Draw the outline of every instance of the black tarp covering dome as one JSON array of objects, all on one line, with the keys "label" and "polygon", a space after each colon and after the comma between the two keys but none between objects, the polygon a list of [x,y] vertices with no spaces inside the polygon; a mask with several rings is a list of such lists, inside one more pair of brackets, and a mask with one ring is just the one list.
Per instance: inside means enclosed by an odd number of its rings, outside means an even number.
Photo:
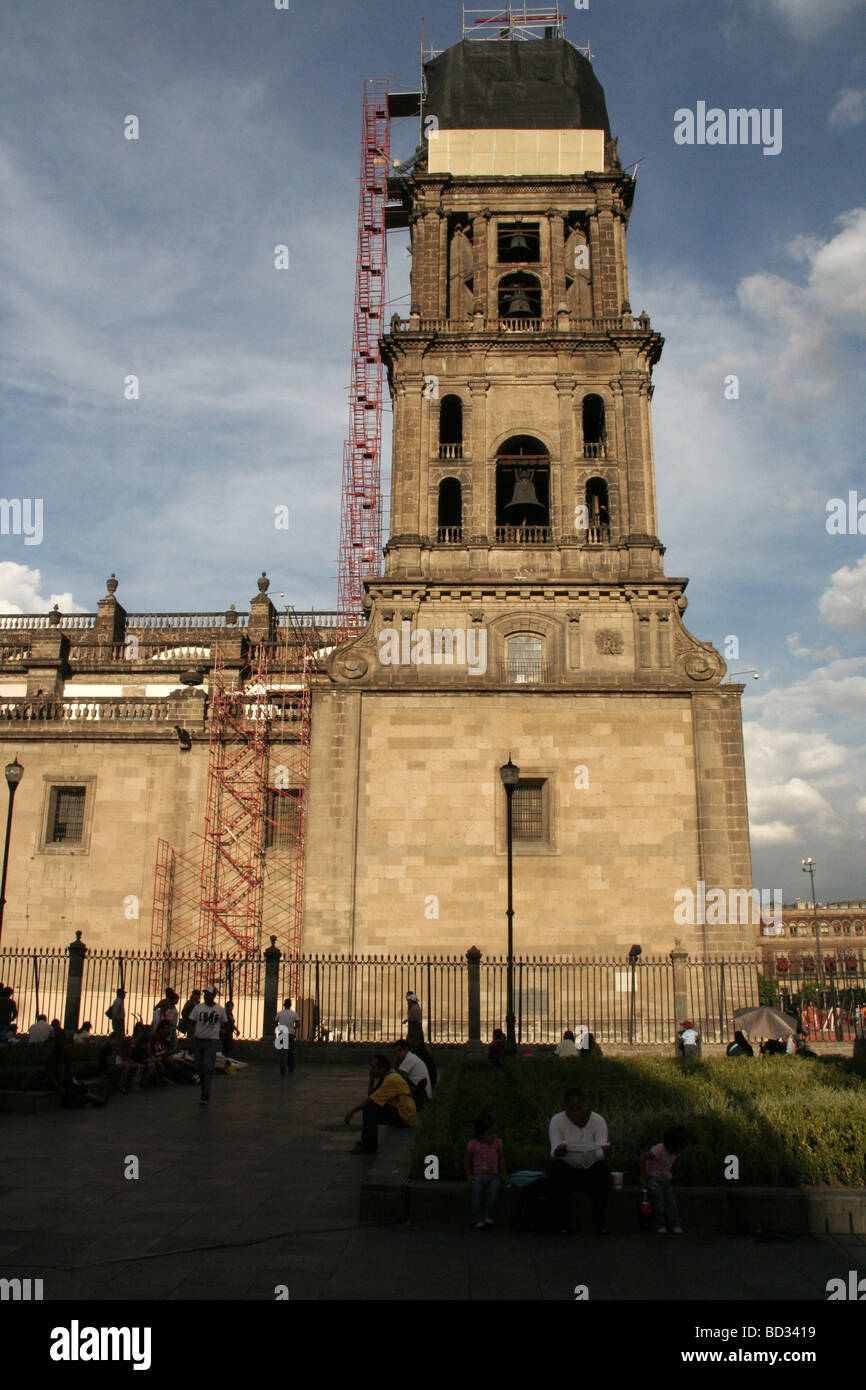
[{"label": "black tarp covering dome", "polygon": [[424,65],[428,88],[424,115],[435,115],[442,129],[602,129],[609,140],[610,130],[603,89],[587,59],[564,39],[544,39],[536,41],[461,41]]}]

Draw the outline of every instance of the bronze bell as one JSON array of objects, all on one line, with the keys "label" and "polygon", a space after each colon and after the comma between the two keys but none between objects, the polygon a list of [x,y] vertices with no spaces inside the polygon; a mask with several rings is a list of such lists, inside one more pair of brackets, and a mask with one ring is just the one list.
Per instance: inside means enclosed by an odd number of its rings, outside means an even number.
[{"label": "bronze bell", "polygon": [[[522,233],[521,229],[517,229],[511,236],[506,248],[508,253],[524,252],[529,250],[529,245]],[[520,259],[526,259],[526,257],[521,256]]]},{"label": "bronze bell", "polygon": [[533,308],[524,288],[518,287],[514,292],[507,306],[504,317],[533,317]]},{"label": "bronze bell", "polygon": [[533,469],[517,467],[514,491],[511,500],[503,509],[505,513],[515,513],[508,520],[514,524],[529,523],[543,524],[545,509],[538,499],[533,482]]}]

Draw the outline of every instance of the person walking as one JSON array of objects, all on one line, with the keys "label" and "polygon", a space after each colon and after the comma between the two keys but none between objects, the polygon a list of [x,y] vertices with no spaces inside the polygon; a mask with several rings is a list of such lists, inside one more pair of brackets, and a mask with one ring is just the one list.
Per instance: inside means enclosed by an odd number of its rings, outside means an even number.
[{"label": "person walking", "polygon": [[216,990],[214,986],[207,986],[204,991],[204,1001],[192,1007],[189,1018],[195,1029],[195,1040],[193,1045],[195,1071],[201,1082],[201,1105],[209,1104],[212,1080],[222,1027],[227,1023],[227,1015],[224,1009],[215,1003]]},{"label": "person walking", "polygon": [[417,995],[410,991],[405,995],[408,1007],[407,1016],[407,1030],[406,1039],[410,1048],[417,1053],[417,1046],[423,1047],[425,1042],[422,1024],[422,1014]]},{"label": "person walking", "polygon": [[295,1045],[298,1016],[292,1007],[292,1002],[291,998],[285,998],[283,1008],[276,1014],[275,1025],[276,1032],[275,1045],[280,1066],[280,1075],[293,1074],[295,1069]]},{"label": "person walking", "polygon": [[236,1025],[233,1011],[234,1007],[233,1000],[229,999],[225,1003],[226,1022],[221,1031],[221,1048],[223,1056],[227,1059],[231,1059],[234,1035],[239,1035],[240,1031]]},{"label": "person walking", "polygon": [[117,1037],[123,1038],[125,1034],[125,989],[118,987],[115,998],[106,1013],[106,1017],[110,1020],[112,1033]]},{"label": "person walking", "polygon": [[183,1007],[178,1024],[178,1032],[184,1035],[187,1049],[192,1050],[195,1036],[195,1025],[191,1018],[192,1011],[201,1001],[201,991],[196,989],[191,994]]}]

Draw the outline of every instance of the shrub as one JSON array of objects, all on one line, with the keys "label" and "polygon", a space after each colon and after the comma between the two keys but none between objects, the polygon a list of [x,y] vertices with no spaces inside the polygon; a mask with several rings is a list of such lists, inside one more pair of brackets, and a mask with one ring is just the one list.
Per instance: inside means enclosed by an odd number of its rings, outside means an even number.
[{"label": "shrub", "polygon": [[726,1156],[738,1156],[741,1182],[751,1186],[833,1185],[862,1187],[866,1134],[866,1107],[862,1105],[866,1067],[862,1061],[828,1058],[812,1060],[779,1056],[764,1058],[686,1062],[667,1058],[621,1057],[591,1061],[551,1058],[509,1059],[501,1069],[482,1062],[462,1061],[449,1065],[432,1106],[425,1109],[413,1156],[412,1177],[422,1177],[424,1155],[437,1154],[442,1179],[463,1178],[463,1157],[476,1114],[487,1109],[494,1117],[510,1172],[522,1168],[546,1170],[550,1159],[547,1132],[550,1117],[562,1108],[562,1094],[569,1085],[582,1086],[592,1107],[607,1119],[613,1151],[610,1165],[625,1172],[627,1182],[638,1180],[640,1151],[661,1140],[665,1128],[682,1123],[693,1139],[676,1164],[676,1181],[683,1185],[717,1185],[723,1182]]}]

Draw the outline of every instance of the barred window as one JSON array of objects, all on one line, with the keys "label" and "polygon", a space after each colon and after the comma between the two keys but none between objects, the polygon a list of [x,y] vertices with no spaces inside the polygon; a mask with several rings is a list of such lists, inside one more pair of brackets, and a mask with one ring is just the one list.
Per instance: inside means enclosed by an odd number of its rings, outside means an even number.
[{"label": "barred window", "polygon": [[540,842],[547,839],[544,790],[545,784],[544,779],[520,779],[512,795],[513,837],[515,841],[532,842]]},{"label": "barred window", "polygon": [[86,788],[82,786],[59,786],[51,788],[47,842],[56,844],[81,845],[83,838]]},{"label": "barred window", "polygon": [[519,635],[509,639],[507,645],[506,671],[508,683],[529,683],[541,681],[544,675],[543,666],[543,640],[539,637],[528,635]]},{"label": "barred window", "polygon": [[265,831],[265,849],[290,850],[296,847],[299,833],[300,789],[275,790],[269,789],[267,795]]}]

